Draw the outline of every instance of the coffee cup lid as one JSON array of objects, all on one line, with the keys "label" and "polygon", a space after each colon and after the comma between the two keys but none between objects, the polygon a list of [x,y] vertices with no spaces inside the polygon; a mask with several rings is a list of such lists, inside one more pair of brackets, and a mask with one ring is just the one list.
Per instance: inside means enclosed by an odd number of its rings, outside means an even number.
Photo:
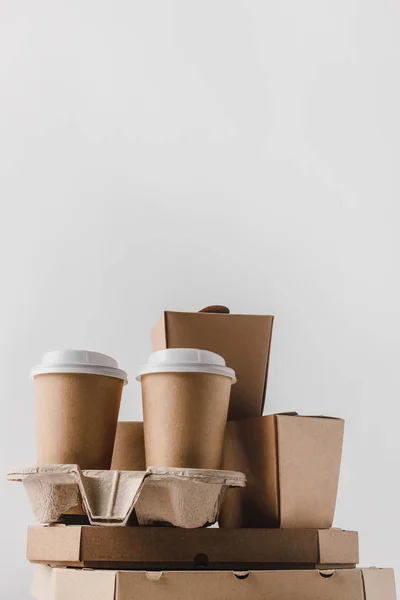
[{"label": "coffee cup lid", "polygon": [[207,373],[220,375],[228,377],[232,380],[232,384],[236,383],[235,371],[227,366],[223,357],[213,352],[199,349],[176,348],[157,351],[151,354],[149,358],[148,364],[141,367],[140,371],[136,378],[140,382],[142,375],[154,373],[177,373],[181,372],[194,373]]},{"label": "coffee cup lid", "polygon": [[32,377],[43,374],[54,373],[72,373],[95,374],[108,376],[124,380],[127,384],[127,373],[118,368],[118,362],[111,357],[101,353],[82,350],[63,350],[59,351],[53,351],[45,353],[40,364],[32,369],[30,375]]}]

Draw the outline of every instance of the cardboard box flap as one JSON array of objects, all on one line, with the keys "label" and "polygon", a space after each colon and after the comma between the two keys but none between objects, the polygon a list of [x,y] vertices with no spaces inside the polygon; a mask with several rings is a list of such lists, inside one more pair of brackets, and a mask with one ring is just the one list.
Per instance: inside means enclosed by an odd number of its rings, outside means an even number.
[{"label": "cardboard box flap", "polygon": [[[303,522],[310,517],[310,507],[312,506],[314,523],[310,522],[310,527],[322,528],[331,526],[336,503],[337,492],[340,469],[344,430],[344,421],[339,419],[277,415],[275,416],[277,435],[277,452],[279,472],[280,522],[282,527],[295,527],[297,522]],[[324,452],[315,452],[315,448],[324,448]],[[317,488],[318,494],[314,493]]]},{"label": "cardboard box flap", "polygon": [[[364,570],[320,571],[255,571],[243,572],[221,571],[187,571],[156,572],[136,571],[95,571],[64,569],[54,569],[50,576],[53,581],[53,591],[45,588],[48,584],[43,577],[43,589],[39,586],[33,587],[34,597],[38,600],[134,600],[176,600],[183,597],[192,600],[241,600],[247,598],[253,600],[265,600],[270,597],[276,600],[376,600],[395,600],[394,587],[388,588],[385,582],[391,580],[392,574],[380,571],[381,584],[380,595],[368,597],[365,592],[363,580],[368,578]],[[379,585],[373,573],[374,585]]]},{"label": "cardboard box flap", "polygon": [[50,465],[46,466],[12,470],[8,475],[9,481],[23,481],[34,513],[41,523],[54,523],[66,512],[78,504],[77,499],[81,498],[84,511],[87,515],[91,524],[104,525],[126,525],[134,510],[139,524],[147,525],[161,522],[181,527],[194,528],[214,523],[218,518],[222,497],[227,487],[241,487],[245,485],[245,478],[243,474],[229,471],[219,471],[192,469],[160,468],[150,467],[146,472],[124,471],[81,471],[77,465]]},{"label": "cardboard box flap", "polygon": [[204,312],[192,313],[184,312],[166,311],[153,328],[151,336],[153,351],[168,348],[199,348],[215,352],[224,358],[227,365],[235,370],[237,382],[232,388],[228,420],[259,416],[263,412],[269,363],[270,347],[274,317],[269,315],[232,314],[220,311],[212,312]]},{"label": "cardboard box flap", "polygon": [[370,568],[362,570],[363,579],[365,596],[365,600],[396,600],[396,595],[394,571],[391,569],[386,569]]},{"label": "cardboard box flap", "polygon": [[344,423],[343,419],[301,416],[296,414],[274,414],[228,422],[225,435],[222,465],[224,469],[233,469],[245,473],[247,480],[246,488],[242,490],[228,490],[219,521],[220,527],[266,527],[327,529],[332,526],[336,501],[343,443]]}]

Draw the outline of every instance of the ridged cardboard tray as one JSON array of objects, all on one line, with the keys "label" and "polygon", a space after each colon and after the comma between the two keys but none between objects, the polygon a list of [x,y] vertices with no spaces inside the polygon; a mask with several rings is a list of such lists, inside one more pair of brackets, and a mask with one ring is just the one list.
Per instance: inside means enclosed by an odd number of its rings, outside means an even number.
[{"label": "ridged cardboard tray", "polygon": [[189,529],[207,526],[216,522],[227,487],[243,487],[245,483],[245,476],[239,472],[207,470],[151,467],[144,472],[126,471],[81,471],[77,465],[48,465],[39,467],[31,467],[11,470],[8,474],[8,480],[23,482],[34,514],[40,523],[47,524],[58,522],[62,516],[71,512],[85,514],[92,525],[121,525],[134,524],[135,516],[139,525],[156,525],[164,524]]}]

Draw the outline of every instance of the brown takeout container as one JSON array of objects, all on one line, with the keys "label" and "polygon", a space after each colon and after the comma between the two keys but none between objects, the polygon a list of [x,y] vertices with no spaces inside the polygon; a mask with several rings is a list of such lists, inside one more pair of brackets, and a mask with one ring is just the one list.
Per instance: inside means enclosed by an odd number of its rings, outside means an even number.
[{"label": "brown takeout container", "polygon": [[35,578],[31,590],[33,597],[37,600],[85,600],[92,597],[98,600],[131,600],[136,597],[145,600],[175,600],[179,598],[194,600],[263,600],[270,598],[276,600],[291,600],[295,599],[320,600],[396,600],[396,595],[393,569],[364,569],[320,571],[312,570],[250,571],[244,572],[222,571],[127,571],[68,569],[54,569],[41,565],[36,568]]},{"label": "brown takeout container", "polygon": [[220,514],[219,523],[221,527],[235,528],[240,527],[325,528],[332,526],[336,502],[344,431],[344,420],[325,417],[306,417],[294,413],[272,415],[255,418],[229,422],[226,431],[222,468],[242,471],[246,475],[247,483],[245,490],[229,490]]},{"label": "brown takeout container", "polygon": [[143,422],[136,422],[120,421],[117,425],[113,454],[112,457],[111,470],[128,471],[145,471],[146,467],[144,443],[144,433]]},{"label": "brown takeout container", "polygon": [[232,388],[228,415],[228,419],[238,419],[262,415],[264,405],[273,321],[273,316],[228,314],[230,310],[216,306],[197,313],[165,311],[152,331],[152,345],[154,351],[170,348],[197,348],[212,351],[223,357],[229,367],[233,368],[236,374],[237,382]]},{"label": "brown takeout container", "polygon": [[337,529],[324,530],[244,529],[230,529],[208,528],[189,530],[161,527],[129,528],[54,525],[50,527],[37,526],[28,528],[27,557],[29,561],[53,566],[125,569],[193,569],[197,568],[238,570],[251,569],[291,569],[350,568],[355,566],[359,559],[357,532]]}]

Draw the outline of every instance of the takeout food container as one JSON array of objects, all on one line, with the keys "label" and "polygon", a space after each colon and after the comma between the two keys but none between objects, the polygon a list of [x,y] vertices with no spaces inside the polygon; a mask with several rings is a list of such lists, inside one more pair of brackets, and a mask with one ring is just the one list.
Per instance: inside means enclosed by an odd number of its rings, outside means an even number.
[{"label": "takeout food container", "polygon": [[216,522],[226,489],[232,486],[245,486],[245,478],[243,474],[235,472],[188,469],[158,468],[150,468],[145,472],[123,471],[81,471],[77,465],[49,465],[49,466],[15,469],[9,472],[8,477],[9,481],[22,481],[27,492],[32,509],[39,522],[47,524],[56,522],[73,507],[80,505],[92,525],[127,525],[131,517],[135,516],[139,525],[165,524],[185,528],[193,528],[206,526]]},{"label": "takeout food container", "polygon": [[245,490],[229,490],[220,515],[219,523],[221,527],[238,527],[327,528],[331,527],[334,517],[341,461],[344,430],[344,421],[337,418],[301,416],[294,412],[228,422],[226,431],[222,467],[243,472],[248,480]]},{"label": "takeout food container", "polygon": [[139,570],[133,571],[70,569],[53,569],[43,565],[37,565],[31,592],[36,600],[71,600],[95,598],[97,600],[131,600],[135,598],[142,600],[170,600],[174,599],[207,600],[390,600],[396,600],[394,573],[392,569],[309,570],[217,571],[198,570],[194,571],[151,571]]},{"label": "takeout food container", "polygon": [[143,422],[124,421],[120,421],[117,425],[114,447],[111,466],[111,470],[132,471],[146,471],[146,466],[144,444],[144,433]]},{"label": "takeout food container", "polygon": [[307,529],[225,529],[214,527],[191,529],[182,529],[174,527],[113,527],[73,526],[60,524],[48,527],[34,526],[28,528],[27,547],[27,559],[32,562],[56,566],[107,569],[192,570],[198,568],[213,570],[224,570],[303,569],[354,568],[359,561],[358,533],[354,531],[344,531],[340,529],[321,530]]},{"label": "takeout food container", "polygon": [[232,314],[226,306],[208,306],[198,313],[186,312],[165,311],[152,330],[151,336],[153,351],[174,348],[199,348],[216,353],[224,358],[227,365],[235,371],[237,382],[232,388],[228,414],[228,420],[262,416],[265,400],[271,340],[274,317],[269,315]]}]

